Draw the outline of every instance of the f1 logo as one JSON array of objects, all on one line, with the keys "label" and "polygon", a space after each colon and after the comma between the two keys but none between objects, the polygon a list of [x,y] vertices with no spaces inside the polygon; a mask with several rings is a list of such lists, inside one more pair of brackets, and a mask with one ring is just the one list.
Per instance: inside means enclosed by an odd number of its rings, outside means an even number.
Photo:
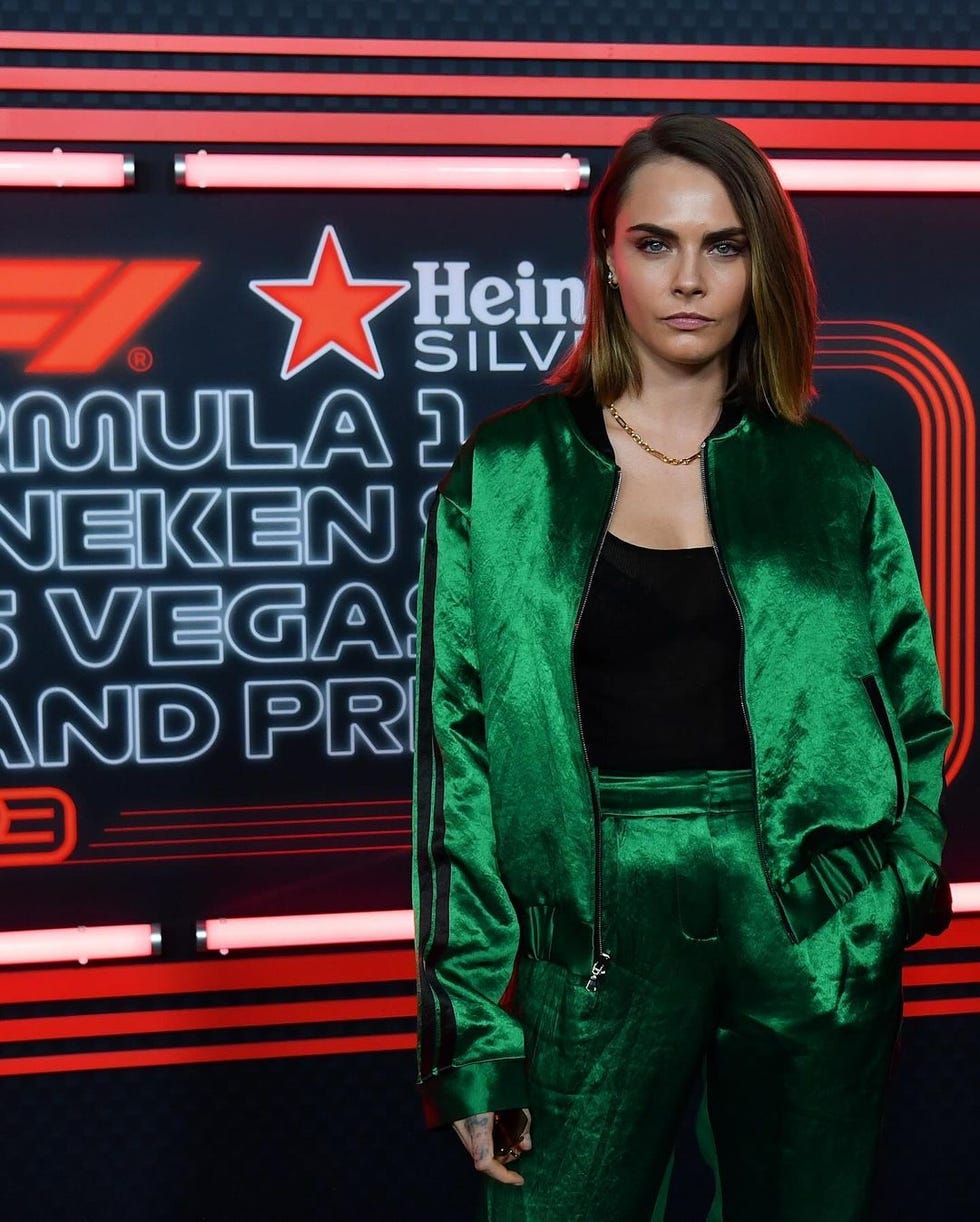
[{"label": "f1 logo", "polygon": [[35,352],[26,372],[50,374],[89,373],[99,368],[147,319],[156,313],[200,265],[199,261],[178,260],[48,259],[12,259],[0,259],[0,349]]},{"label": "f1 logo", "polygon": [[77,842],[77,817],[75,804],[63,790],[48,787],[0,788],[0,868],[55,864],[69,857]]}]

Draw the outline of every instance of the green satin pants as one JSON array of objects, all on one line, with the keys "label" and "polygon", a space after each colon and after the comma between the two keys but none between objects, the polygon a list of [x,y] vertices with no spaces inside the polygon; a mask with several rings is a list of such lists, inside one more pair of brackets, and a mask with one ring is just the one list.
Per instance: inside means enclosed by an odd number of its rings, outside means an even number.
[{"label": "green satin pants", "polygon": [[526,1033],[534,1148],[517,1165],[525,1179],[523,1188],[486,1182],[484,1218],[499,1222],[658,1222],[663,1217],[674,1139],[690,1092],[703,1074],[710,1127],[699,1118],[699,1139],[715,1173],[716,1191],[709,1222],[868,1222],[872,1187],[887,1084],[902,1018],[901,962],[904,925],[900,885],[892,868],[885,868],[817,930],[797,945],[790,941],[765,880],[758,848],[750,771],[684,771],[646,777],[599,773],[602,824],[603,932],[612,959],[595,993],[559,962],[522,957],[518,964],[517,1005]]}]

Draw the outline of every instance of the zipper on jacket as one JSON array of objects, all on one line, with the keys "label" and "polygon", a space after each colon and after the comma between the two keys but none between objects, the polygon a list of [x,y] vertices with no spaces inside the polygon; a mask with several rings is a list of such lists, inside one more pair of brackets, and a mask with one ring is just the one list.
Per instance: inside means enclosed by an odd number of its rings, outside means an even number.
[{"label": "zipper on jacket", "polygon": [[756,763],[755,745],[747,708],[744,679],[746,645],[744,617],[717,542],[708,495],[706,437],[700,445],[702,492],[713,550],[726,587],[734,605],[741,629],[739,671],[739,699],[749,741],[753,785],[756,795],[754,803],[754,820],[758,850],[768,888],[773,897],[782,922],[792,942],[798,942],[786,918],[774,886],[764,846],[757,800]]},{"label": "zipper on jacket", "polygon": [[575,643],[578,629],[593,578],[602,544],[618,497],[621,479],[621,470],[617,467],[613,493],[598,540],[595,546],[585,586],[576,614],[571,639],[571,664],[572,684],[582,748],[593,803],[595,876],[594,883],[595,894],[593,924],[593,964],[585,986],[588,991],[595,992],[610,959],[602,944],[601,910],[602,900],[602,837],[599,804],[589,764],[576,679],[575,658]]}]

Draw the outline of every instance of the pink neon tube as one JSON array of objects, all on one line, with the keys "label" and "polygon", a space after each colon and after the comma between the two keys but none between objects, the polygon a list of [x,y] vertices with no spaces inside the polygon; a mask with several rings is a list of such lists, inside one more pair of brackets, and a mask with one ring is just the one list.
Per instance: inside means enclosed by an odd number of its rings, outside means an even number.
[{"label": "pink neon tube", "polygon": [[980,882],[966,882],[964,883],[952,883],[951,888],[954,913],[975,912],[980,912]]},{"label": "pink neon tube", "polygon": [[131,156],[118,153],[66,153],[57,148],[50,152],[0,151],[0,187],[83,188],[119,188],[132,186],[134,181],[134,162]]},{"label": "pink neon tube", "polygon": [[837,193],[879,192],[884,193],[980,193],[980,162],[973,160],[956,161],[847,159],[785,159],[773,159],[772,164],[783,187],[789,192],[802,191]]},{"label": "pink neon tube", "polygon": [[0,965],[33,964],[76,961],[84,963],[94,960],[146,957],[160,951],[160,931],[158,925],[141,925],[89,927],[82,926],[66,928],[0,932]]},{"label": "pink neon tube", "polygon": [[[298,946],[411,941],[413,937],[413,915],[411,910],[384,911],[250,918],[209,919],[198,923],[198,949],[227,953],[232,950],[275,948]],[[980,912],[980,882],[951,884],[954,913]]]},{"label": "pink neon tube", "polygon": [[203,151],[174,158],[177,185],[200,188],[222,188],[424,190],[576,191],[587,186],[589,181],[589,162],[566,155],[558,157],[473,157],[324,155],[212,154]]},{"label": "pink neon tube", "polygon": [[411,909],[383,911],[252,918],[208,919],[198,924],[198,948],[226,953],[230,950],[313,945],[410,941],[413,937],[413,914]]}]

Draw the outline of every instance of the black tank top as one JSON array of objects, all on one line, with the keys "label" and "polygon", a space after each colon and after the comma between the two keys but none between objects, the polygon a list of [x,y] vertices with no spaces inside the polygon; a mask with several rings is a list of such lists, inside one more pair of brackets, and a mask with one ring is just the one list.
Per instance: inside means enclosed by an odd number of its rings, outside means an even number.
[{"label": "black tank top", "polygon": [[725,585],[713,548],[653,549],[628,542],[606,532],[574,643],[576,675],[588,761],[601,770],[637,774],[683,769],[738,769],[751,767],[751,752],[739,685],[741,629],[734,603]]}]

